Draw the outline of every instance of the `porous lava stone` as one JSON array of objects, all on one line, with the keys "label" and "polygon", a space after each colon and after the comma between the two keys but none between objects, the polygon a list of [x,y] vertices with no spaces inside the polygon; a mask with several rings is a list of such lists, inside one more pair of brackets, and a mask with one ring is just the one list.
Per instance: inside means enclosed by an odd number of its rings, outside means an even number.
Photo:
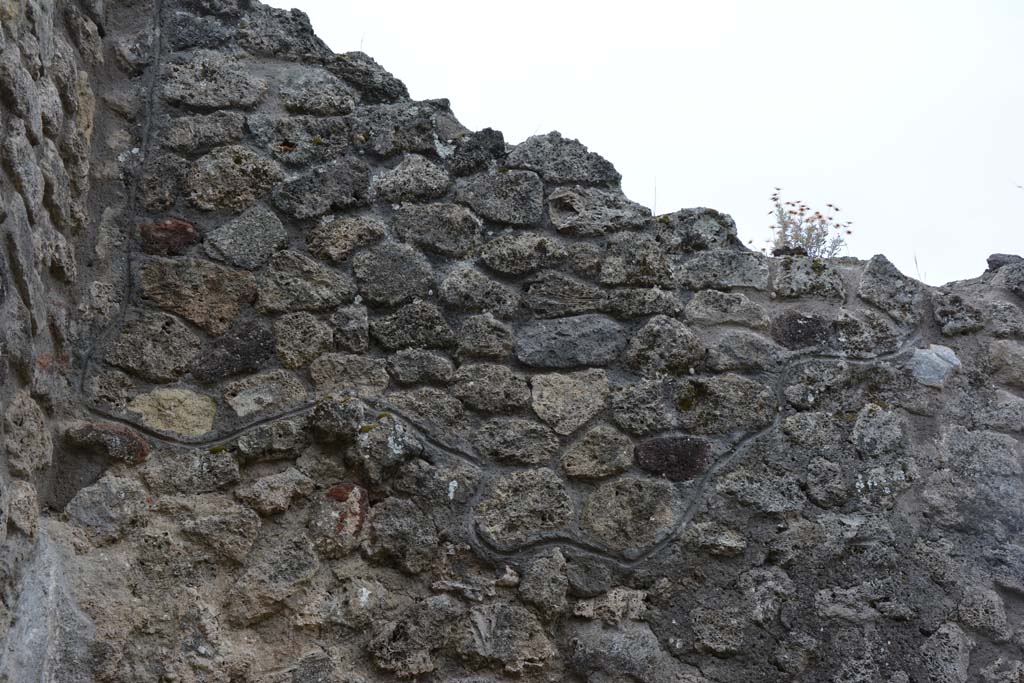
[{"label": "porous lava stone", "polygon": [[689,481],[704,473],[710,464],[710,444],[706,440],[689,436],[665,436],[652,438],[639,443],[635,448],[635,462],[640,469],[666,478],[672,481]]}]

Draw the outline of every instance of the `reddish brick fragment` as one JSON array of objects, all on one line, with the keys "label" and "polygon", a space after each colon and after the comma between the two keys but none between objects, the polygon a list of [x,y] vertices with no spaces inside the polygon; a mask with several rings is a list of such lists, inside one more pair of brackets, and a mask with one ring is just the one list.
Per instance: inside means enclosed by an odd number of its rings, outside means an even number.
[{"label": "reddish brick fragment", "polygon": [[139,229],[139,235],[143,251],[148,254],[169,256],[184,254],[190,246],[200,241],[201,237],[194,224],[175,218],[169,218],[159,222],[140,224]]},{"label": "reddish brick fragment", "polygon": [[112,460],[132,465],[140,463],[148,456],[150,448],[148,442],[136,431],[128,427],[109,423],[89,422],[81,422],[68,429],[65,433],[65,437],[72,445],[99,453]]}]

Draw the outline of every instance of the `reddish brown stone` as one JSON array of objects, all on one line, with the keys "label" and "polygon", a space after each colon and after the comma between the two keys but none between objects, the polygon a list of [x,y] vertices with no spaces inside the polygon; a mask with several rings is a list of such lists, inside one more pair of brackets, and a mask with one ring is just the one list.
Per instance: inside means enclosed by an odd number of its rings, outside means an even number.
[{"label": "reddish brown stone", "polygon": [[129,464],[138,464],[148,456],[150,448],[148,443],[140,434],[128,427],[109,423],[83,422],[75,425],[65,432],[65,437],[72,445],[99,453],[110,459]]},{"label": "reddish brown stone", "polygon": [[672,481],[685,481],[693,479],[703,473],[710,463],[710,444],[705,440],[688,436],[666,436],[649,439],[638,444],[635,448],[636,463],[641,469],[664,477]]},{"label": "reddish brown stone", "polygon": [[324,492],[323,497],[315,506],[310,517],[309,527],[310,535],[317,550],[328,557],[336,557],[349,553],[357,547],[364,538],[364,529],[369,509],[369,496],[365,489],[353,483],[343,483],[334,486]]},{"label": "reddish brown stone", "polygon": [[159,222],[139,224],[139,235],[143,251],[148,254],[159,255],[180,255],[185,253],[190,246],[200,241],[201,237],[194,224],[175,218],[169,218]]}]

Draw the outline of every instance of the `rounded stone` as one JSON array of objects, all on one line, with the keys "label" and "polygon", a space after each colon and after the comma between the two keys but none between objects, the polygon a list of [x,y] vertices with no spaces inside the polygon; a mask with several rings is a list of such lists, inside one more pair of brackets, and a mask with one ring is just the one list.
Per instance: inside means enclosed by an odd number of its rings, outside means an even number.
[{"label": "rounded stone", "polygon": [[434,283],[434,277],[432,267],[425,257],[410,246],[393,242],[384,242],[357,254],[353,259],[353,269],[358,285],[359,292],[372,303],[388,306],[395,306],[419,297],[427,297]]},{"label": "rounded stone", "polygon": [[634,450],[633,441],[610,425],[598,425],[590,429],[563,454],[561,461],[562,468],[568,476],[586,479],[595,479],[607,477],[627,470],[633,464]]},{"label": "rounded stone", "polygon": [[148,381],[160,383],[172,381],[184,375],[200,348],[200,339],[186,325],[176,318],[167,314],[144,311],[123,324],[119,337],[112,343],[105,357],[106,362],[119,367]]},{"label": "rounded stone", "polygon": [[352,299],[355,287],[348,277],[331,269],[296,251],[286,250],[275,254],[267,267],[259,274],[257,309],[264,313],[283,313],[302,310],[313,311],[326,311]]},{"label": "rounded stone", "polygon": [[688,379],[681,383],[675,397],[681,423],[688,431],[698,434],[722,434],[737,431],[752,431],[764,428],[772,422],[776,412],[776,402],[770,388],[755,381],[733,374],[728,374],[704,379]]},{"label": "rounded stone", "polygon": [[520,303],[518,295],[506,286],[488,277],[469,264],[460,264],[451,271],[441,284],[440,293],[442,300],[449,306],[463,311],[490,313],[498,318],[508,318],[514,314]]},{"label": "rounded stone", "polygon": [[516,146],[508,155],[508,166],[515,168],[523,168],[539,172],[546,182],[556,184],[581,183],[600,185],[617,185],[621,177],[610,162],[593,152],[576,139],[564,138],[557,130],[547,134],[533,136]]},{"label": "rounded stone", "polygon": [[491,314],[481,314],[466,318],[458,334],[458,353],[460,357],[476,357],[502,359],[507,357],[511,354],[513,347],[512,331],[510,327],[494,318]]},{"label": "rounded stone", "polygon": [[530,398],[530,391],[525,377],[502,365],[481,363],[466,365],[459,368],[455,375],[452,394],[469,407],[482,412],[502,412],[525,406]]},{"label": "rounded stone", "polygon": [[445,356],[437,352],[415,348],[407,348],[399,351],[389,357],[387,361],[388,371],[392,378],[402,384],[436,383],[446,384],[451,381],[455,371],[453,363]]},{"label": "rounded stone", "polygon": [[861,299],[876,306],[888,314],[899,323],[907,324],[918,323],[924,310],[925,292],[923,285],[917,281],[904,275],[887,259],[881,255],[875,255],[864,269],[857,293]]},{"label": "rounded stone", "polygon": [[479,242],[481,231],[481,221],[466,208],[455,204],[439,203],[426,205],[405,204],[394,213],[394,224],[398,233],[403,239],[431,252],[450,257],[465,257]]},{"label": "rounded stone", "polygon": [[261,99],[266,88],[266,83],[248,72],[241,62],[211,50],[201,50],[190,55],[190,60],[180,63],[172,63],[166,66],[163,81],[163,96],[169,102],[205,109],[215,109],[237,107],[250,108]]},{"label": "rounded stone", "polygon": [[602,315],[588,314],[574,317],[535,321],[520,326],[516,334],[516,358],[525,365],[546,368],[567,368],[585,366],[604,366],[610,364],[621,352],[626,343],[624,327]]},{"label": "rounded stone", "polygon": [[481,259],[487,267],[502,274],[515,276],[523,275],[560,260],[566,256],[566,252],[557,241],[548,236],[531,233],[508,232],[486,243],[480,251]]},{"label": "rounded stone", "polygon": [[161,388],[137,396],[128,404],[127,409],[140,414],[144,424],[150,428],[195,437],[205,434],[212,430],[217,405],[211,398],[186,389],[176,388]]},{"label": "rounded stone", "polygon": [[558,437],[548,427],[531,420],[520,418],[496,418],[486,423],[477,430],[473,440],[475,446],[482,455],[500,462],[512,462],[521,464],[538,465],[550,461],[560,447]]},{"label": "rounded stone", "polygon": [[476,524],[480,532],[489,543],[502,550],[511,550],[549,534],[564,529],[570,522],[573,516],[573,504],[563,482],[551,469],[540,468],[512,473],[494,480],[476,509]]},{"label": "rounded stone", "polygon": [[341,210],[366,204],[368,200],[369,172],[367,165],[358,158],[342,158],[318,166],[297,177],[288,179],[274,188],[273,201],[276,207],[287,214],[300,220],[321,216],[333,209]]},{"label": "rounded stone", "polygon": [[299,312],[284,315],[274,323],[275,346],[277,355],[286,368],[299,368],[309,364],[321,354],[333,349],[333,333],[330,325],[307,312]]},{"label": "rounded stone", "polygon": [[271,410],[283,410],[300,403],[307,398],[307,390],[295,374],[286,370],[277,369],[246,377],[230,384],[225,388],[224,395],[225,402],[233,409],[237,416],[242,417]]},{"label": "rounded stone", "polygon": [[204,249],[209,257],[249,270],[254,270],[264,265],[276,251],[287,245],[287,234],[282,223],[274,213],[265,207],[257,205],[247,210],[241,215],[209,233],[204,241]]},{"label": "rounded stone", "polygon": [[636,445],[636,461],[639,468],[650,473],[663,477],[671,481],[686,481],[691,480],[703,474],[711,463],[711,448],[709,442],[699,438],[688,436],[664,436],[646,440]]},{"label": "rounded stone", "polygon": [[290,81],[281,88],[282,101],[286,109],[291,112],[324,116],[344,115],[352,111],[354,104],[354,94],[345,83],[327,71],[320,69],[309,69],[296,79]]},{"label": "rounded stone", "polygon": [[[443,196],[451,183],[448,173],[422,156],[415,154],[409,154],[395,168],[381,173],[372,179],[371,190],[375,196],[388,201],[397,202],[419,199],[428,199]],[[443,205],[421,207],[428,210],[444,209]]]},{"label": "rounded stone", "polygon": [[139,224],[139,234],[142,250],[147,254],[168,256],[173,255],[181,255],[187,252],[190,247],[200,241],[201,237],[194,224],[177,218],[168,218],[161,221],[150,223]]},{"label": "rounded stone", "polygon": [[585,533],[595,541],[617,552],[639,551],[652,545],[672,532],[679,519],[674,491],[668,482],[635,477],[626,477],[604,483],[587,499],[582,516],[581,526]]},{"label": "rounded stone", "polygon": [[307,240],[311,254],[336,264],[345,261],[357,248],[369,245],[380,240],[385,234],[385,226],[381,220],[370,216],[342,216],[334,218],[327,217],[309,233]]},{"label": "rounded stone", "polygon": [[455,343],[455,335],[440,309],[433,304],[417,300],[403,306],[392,315],[370,321],[369,332],[385,349],[394,350],[413,347],[428,348],[447,348]]},{"label": "rounded stone", "polygon": [[318,358],[310,365],[310,375],[318,392],[339,391],[352,391],[360,396],[376,396],[383,393],[390,381],[386,368],[386,360],[359,355],[336,353],[325,353]]},{"label": "rounded stone", "polygon": [[220,335],[227,331],[245,306],[252,301],[256,293],[255,281],[251,274],[199,259],[153,259],[143,265],[139,278],[143,297],[164,309],[183,317],[211,334]]},{"label": "rounded stone", "polygon": [[742,294],[721,292],[716,290],[705,290],[696,293],[687,305],[685,311],[688,322],[706,325],[735,324],[758,329],[766,329],[770,323],[767,314],[759,304],[755,303]]},{"label": "rounded stone", "polygon": [[622,429],[634,435],[641,435],[670,428],[675,424],[675,416],[666,396],[666,381],[659,379],[645,379],[635,383],[617,386],[612,390],[609,401],[610,410],[614,423]]},{"label": "rounded stone", "polygon": [[461,180],[456,187],[456,197],[486,219],[514,225],[527,225],[539,222],[543,216],[543,183],[536,173],[529,171],[514,170],[510,171],[485,173]]},{"label": "rounded stone", "polygon": [[276,163],[261,157],[247,147],[235,145],[217,149],[197,161],[185,176],[185,186],[190,203],[196,208],[206,211],[224,210],[240,212],[264,195],[282,178],[282,171]]},{"label": "rounded stone", "polygon": [[571,434],[604,409],[609,392],[607,377],[604,371],[592,369],[573,373],[536,375],[531,378],[532,394],[532,406],[535,413],[559,434],[564,435]]},{"label": "rounded stone", "polygon": [[203,383],[212,383],[241,373],[258,371],[274,352],[274,337],[270,329],[257,319],[237,323],[225,333],[208,344],[196,357],[191,372],[194,379]]},{"label": "rounded stone", "polygon": [[705,348],[700,339],[683,324],[676,320],[663,315],[657,315],[641,328],[630,342],[625,357],[628,364],[648,376],[656,376],[664,373],[679,375],[687,373],[702,359],[705,353]]}]

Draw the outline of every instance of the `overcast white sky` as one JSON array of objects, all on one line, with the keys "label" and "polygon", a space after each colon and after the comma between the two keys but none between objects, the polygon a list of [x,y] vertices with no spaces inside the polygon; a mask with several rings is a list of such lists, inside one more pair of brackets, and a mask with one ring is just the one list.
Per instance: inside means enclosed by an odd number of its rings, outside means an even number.
[{"label": "overcast white sky", "polygon": [[865,258],[884,252],[904,272],[933,284],[980,275],[990,252],[1024,253],[1024,175],[1024,3],[1019,0],[858,0],[742,0],[591,2],[519,0],[510,4],[445,0],[398,2],[382,0],[271,0],[270,5],[305,10],[321,38],[337,52],[362,49],[406,83],[414,99],[448,98],[458,119],[470,129],[497,128],[511,144],[554,129],[579,140],[614,163],[629,197],[663,213],[686,207],[709,206],[733,215],[743,236],[761,246],[767,238],[772,187],[815,206],[836,203],[854,223],[849,254]]}]

